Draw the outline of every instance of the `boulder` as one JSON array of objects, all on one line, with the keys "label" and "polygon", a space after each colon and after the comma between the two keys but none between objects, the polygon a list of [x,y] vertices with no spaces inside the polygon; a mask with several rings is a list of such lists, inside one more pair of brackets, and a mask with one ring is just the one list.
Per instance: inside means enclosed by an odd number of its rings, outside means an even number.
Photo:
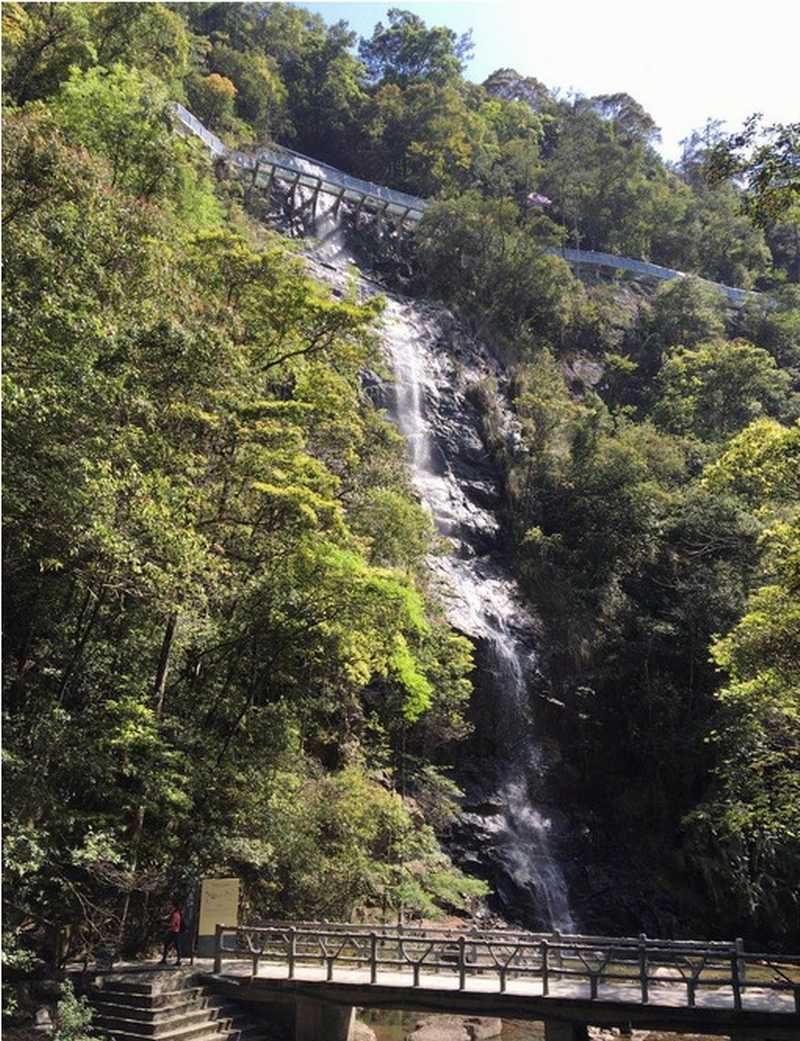
[{"label": "boulder", "polygon": [[356,1018],[353,1022],[347,1041],[377,1041],[376,1035],[373,1029],[366,1024]]},{"label": "boulder", "polygon": [[490,1038],[498,1037],[502,1031],[502,1022],[499,1018],[485,1017],[469,1017],[439,1016],[433,1015],[418,1021],[413,1032],[408,1035],[407,1041],[485,1041]]},{"label": "boulder", "polygon": [[35,1014],[35,1021],[34,1030],[42,1032],[51,1032],[53,1028],[53,1022],[49,1008],[43,1006],[38,1009]]},{"label": "boulder", "polygon": [[489,1017],[472,1017],[464,1021],[468,1033],[470,1034],[472,1041],[486,1041],[486,1039],[498,1037],[502,1032],[502,1022],[499,1018]]}]

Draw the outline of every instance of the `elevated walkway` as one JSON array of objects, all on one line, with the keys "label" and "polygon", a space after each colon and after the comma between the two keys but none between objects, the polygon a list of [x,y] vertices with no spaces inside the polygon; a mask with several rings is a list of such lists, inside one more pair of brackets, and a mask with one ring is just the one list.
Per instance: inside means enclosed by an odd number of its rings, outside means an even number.
[{"label": "elevated walkway", "polygon": [[[669,280],[689,276],[684,272],[643,261],[626,258],[602,252],[586,251],[568,248],[552,249],[553,254],[560,256],[572,267],[579,267],[583,265],[601,268],[623,270],[631,273],[662,280]],[[733,303],[742,304],[748,295],[747,291],[703,279],[702,281],[723,292]]]},{"label": "elevated walkway", "polygon": [[[427,200],[356,178],[333,167],[288,149],[260,149],[254,154],[231,150],[182,105],[176,104],[174,108],[175,115],[185,129],[203,141],[213,156],[226,159],[239,169],[252,171],[253,184],[268,191],[275,179],[290,184],[292,191],[299,186],[314,191],[314,206],[319,194],[334,196],[333,212],[336,217],[343,200],[356,205],[357,214],[363,210],[402,222],[418,223],[431,203]],[[600,269],[614,269],[663,280],[687,277],[687,273],[647,262],[600,252],[562,248],[549,251],[561,257],[573,268],[588,266]],[[748,294],[745,290],[706,280],[701,280],[725,294],[732,303],[742,305]]]},{"label": "elevated walkway", "polygon": [[228,149],[221,140],[211,133],[183,106],[175,105],[174,110],[177,117],[188,130],[203,141],[214,156],[227,159],[238,168],[253,171],[254,184],[267,190],[275,179],[289,183],[292,188],[299,186],[314,190],[315,196],[321,193],[335,197],[334,210],[336,214],[342,201],[354,203],[359,212],[363,209],[381,216],[385,215],[400,221],[418,222],[430,203],[426,200],[354,177],[329,165],[288,149],[259,149],[254,155]]}]

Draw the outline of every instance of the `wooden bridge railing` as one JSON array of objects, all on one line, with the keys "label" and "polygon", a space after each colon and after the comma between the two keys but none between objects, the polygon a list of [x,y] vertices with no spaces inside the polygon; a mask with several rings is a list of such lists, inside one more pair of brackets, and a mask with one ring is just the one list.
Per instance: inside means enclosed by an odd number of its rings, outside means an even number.
[{"label": "wooden bridge railing", "polygon": [[670,1002],[674,1001],[676,984],[687,1007],[695,1007],[699,990],[728,987],[734,1009],[742,1009],[742,993],[748,985],[793,996],[795,1011],[800,1012],[800,957],[745,953],[741,941],[700,942],[655,940],[647,937],[617,938],[498,931],[431,929],[340,924],[279,922],[250,927],[217,926],[214,971],[221,974],[224,958],[250,961],[252,974],[257,976],[260,964],[285,965],[290,980],[300,967],[323,967],[326,981],[334,981],[336,971],[360,970],[374,985],[382,973],[410,973],[413,987],[420,987],[422,976],[457,979],[459,991],[466,989],[469,977],[496,977],[500,994],[505,992],[510,979],[538,981],[544,997],[551,993],[551,985],[562,981],[585,984],[590,1000],[613,1000],[615,987],[620,999],[646,1005],[667,994]]}]

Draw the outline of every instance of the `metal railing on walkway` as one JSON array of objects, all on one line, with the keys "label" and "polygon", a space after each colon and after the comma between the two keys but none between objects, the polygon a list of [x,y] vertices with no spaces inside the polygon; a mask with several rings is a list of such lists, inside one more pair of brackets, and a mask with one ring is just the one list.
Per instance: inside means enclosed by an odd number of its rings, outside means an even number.
[{"label": "metal railing on walkway", "polygon": [[[602,252],[581,250],[569,248],[559,248],[551,251],[573,266],[585,265],[622,270],[662,280],[671,280],[677,278],[688,277],[687,273],[648,262],[619,256]],[[707,280],[700,279],[705,283],[723,292],[733,302],[742,304],[748,295],[746,290]]]}]

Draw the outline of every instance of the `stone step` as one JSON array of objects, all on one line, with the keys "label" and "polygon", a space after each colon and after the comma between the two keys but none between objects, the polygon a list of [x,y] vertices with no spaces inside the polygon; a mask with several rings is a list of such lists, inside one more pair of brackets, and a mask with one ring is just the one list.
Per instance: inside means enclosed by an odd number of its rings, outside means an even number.
[{"label": "stone step", "polygon": [[[177,1030],[165,1035],[158,1035],[158,1041],[225,1041],[264,1041],[265,1034],[263,1029],[250,1023],[240,1024],[222,1021],[206,1025],[205,1030],[194,1030],[190,1032]],[[135,1032],[118,1029],[111,1030],[105,1027],[107,1036],[117,1041],[152,1041],[152,1037]]]},{"label": "stone step", "polygon": [[[97,1012],[106,1015],[123,1015],[132,1020],[145,1021],[155,1021],[195,1011],[202,1008],[218,1006],[223,999],[212,995],[207,995],[199,988],[192,988],[185,991],[177,991],[158,996],[158,1000],[142,998],[142,996],[116,992],[98,992],[90,994],[92,1006]],[[135,1003],[127,999],[132,997],[136,998]]]},{"label": "stone step", "polygon": [[141,1030],[142,1024],[121,1020],[111,1023],[98,1023],[97,1026],[116,1041],[153,1041],[154,1036],[160,1041],[208,1041],[212,1038],[218,1041],[236,1027],[229,1019],[222,1019],[209,1022],[207,1019],[201,1022],[185,1026],[176,1021],[167,1025],[168,1029],[155,1035]]},{"label": "stone step", "polygon": [[201,1000],[204,994],[202,986],[192,986],[181,989],[146,995],[110,989],[90,989],[88,994],[93,1005],[107,1004],[121,1006],[129,1009],[149,1012],[154,1011],[162,1011]]},{"label": "stone step", "polygon": [[120,1007],[116,1012],[99,1011],[92,1020],[94,1024],[113,1033],[117,1028],[127,1033],[136,1033],[149,1037],[158,1037],[173,1032],[177,1029],[187,1029],[219,1022],[224,1023],[231,1021],[233,1017],[229,1009],[221,1008],[201,1008],[156,1019],[152,1018],[147,1020],[130,1017],[124,1008]]},{"label": "stone step", "polygon": [[198,971],[191,968],[155,969],[148,971],[147,979],[140,975],[133,978],[122,975],[103,975],[95,985],[95,989],[125,993],[146,997],[184,989],[197,985]]},{"label": "stone step", "polygon": [[110,974],[100,978],[88,996],[95,1013],[93,1021],[99,1032],[115,1041],[264,1041],[265,1031],[237,1002],[216,992],[201,982],[201,975],[194,969],[167,970],[149,969],[137,975]]}]

